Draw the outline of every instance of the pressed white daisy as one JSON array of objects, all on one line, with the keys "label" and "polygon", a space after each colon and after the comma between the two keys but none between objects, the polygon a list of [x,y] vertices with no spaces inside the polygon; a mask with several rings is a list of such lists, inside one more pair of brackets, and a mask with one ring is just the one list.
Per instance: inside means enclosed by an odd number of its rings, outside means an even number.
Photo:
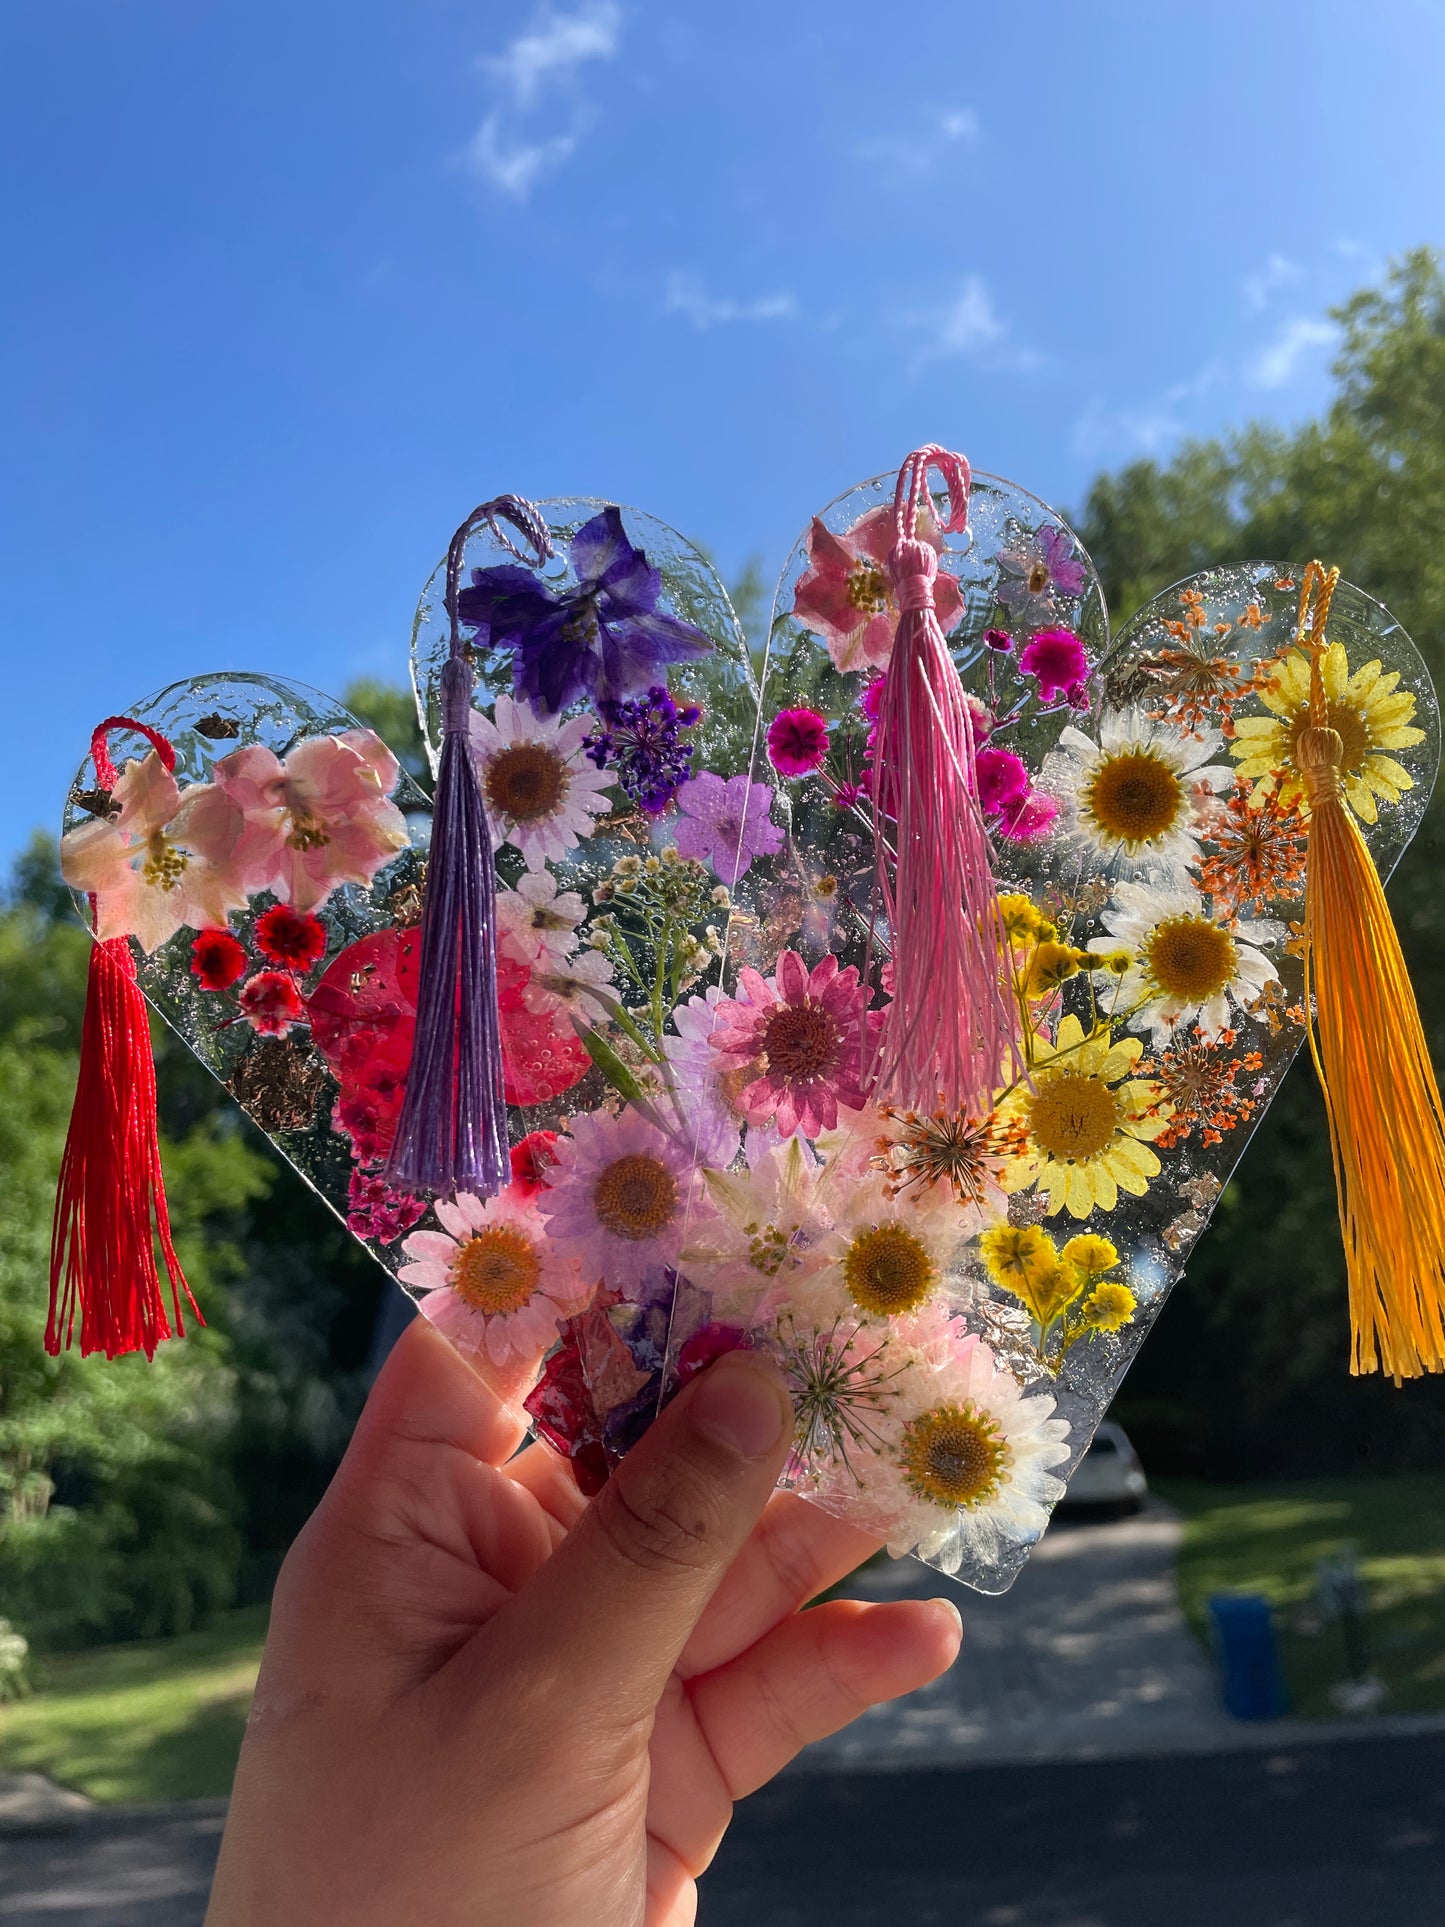
[{"label": "pressed white daisy", "polygon": [[592,765],[582,747],[591,725],[588,717],[538,716],[529,703],[499,695],[492,720],[474,711],[470,719],[470,735],[490,822],[497,841],[513,843],[533,871],[564,855],[593,830],[593,819],[608,812],[606,793],[613,780]]},{"label": "pressed white daisy", "polygon": [[582,922],[585,910],[581,895],[572,891],[558,893],[555,877],[546,869],[526,871],[514,889],[497,891],[496,906],[499,926],[520,940],[522,947],[544,964],[559,964],[572,955],[578,943],[577,926]]},{"label": "pressed white daisy", "polygon": [[1179,1028],[1193,1021],[1206,1040],[1231,1027],[1231,1008],[1256,1000],[1267,984],[1279,980],[1275,967],[1257,946],[1283,937],[1285,927],[1273,921],[1223,923],[1207,913],[1203,897],[1191,888],[1121,882],[1102,918],[1110,936],[1093,938],[1088,948],[1096,954],[1128,949],[1133,961],[1120,977],[1109,971],[1095,971],[1095,983],[1108,990],[1114,1011],[1128,1014],[1128,1028],[1149,1032],[1154,1048],[1165,1049]]},{"label": "pressed white daisy", "polygon": [[1223,744],[1219,731],[1205,729],[1196,738],[1132,709],[1104,714],[1097,742],[1072,725],[1063,730],[1056,749],[1044,760],[1038,786],[1062,800],[1068,812],[1067,833],[1089,850],[1101,853],[1117,871],[1131,875],[1146,865],[1185,864],[1198,858],[1201,826],[1216,793],[1230,787],[1234,776],[1227,765],[1211,761]]},{"label": "pressed white daisy", "polygon": [[821,1187],[832,1224],[823,1246],[828,1268],[818,1273],[809,1286],[810,1302],[826,1295],[830,1308],[865,1321],[888,1322],[918,1314],[938,1293],[948,1261],[960,1242],[959,1217],[949,1193],[936,1191],[913,1197],[894,1194],[875,1171],[854,1178],[835,1165],[830,1174],[834,1181]]},{"label": "pressed white daisy", "polygon": [[463,1193],[453,1201],[438,1199],[433,1207],[443,1229],[413,1232],[402,1245],[409,1260],[397,1273],[401,1281],[424,1293],[419,1305],[422,1314],[463,1351],[484,1352],[497,1365],[511,1358],[539,1360],[553,1342],[560,1321],[582,1309],[590,1293],[580,1282],[577,1261],[550,1242],[534,1200],[521,1200],[510,1187],[488,1202]]},{"label": "pressed white daisy", "polygon": [[609,988],[613,981],[613,965],[600,951],[589,949],[577,955],[552,960],[544,953],[533,960],[531,979],[523,991],[523,1000],[527,1008],[537,1014],[556,1015],[563,1006],[573,1010],[589,1025],[596,1022],[599,1010],[605,1010],[613,1001]]},{"label": "pressed white daisy", "polygon": [[588,1283],[603,1282],[629,1297],[646,1284],[648,1274],[676,1262],[685,1232],[712,1209],[684,1143],[666,1135],[629,1107],[617,1118],[600,1111],[573,1118],[568,1135],[560,1136],[551,1150],[555,1163],[546,1189],[537,1200],[557,1249],[574,1257]]},{"label": "pressed white daisy", "polygon": [[969,1553],[986,1563],[997,1560],[1006,1543],[1031,1543],[1043,1533],[1050,1507],[1066,1489],[1053,1470],[1068,1458],[1068,1423],[1054,1416],[1056,1402],[1047,1393],[1026,1393],[1012,1374],[1000,1368],[990,1347],[971,1334],[929,1346],[899,1383],[897,1401],[878,1417],[889,1449],[862,1463],[861,1495],[873,1515],[885,1519],[890,1551],[897,1557],[913,1549],[953,1573]]}]

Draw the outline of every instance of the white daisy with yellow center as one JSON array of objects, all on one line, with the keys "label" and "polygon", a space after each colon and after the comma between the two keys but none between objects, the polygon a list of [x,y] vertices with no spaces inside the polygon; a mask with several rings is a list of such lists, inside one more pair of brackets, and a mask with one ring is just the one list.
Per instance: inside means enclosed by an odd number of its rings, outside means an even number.
[{"label": "white daisy with yellow center", "polygon": [[[1344,645],[1335,641],[1324,650],[1321,671],[1330,725],[1342,738],[1343,793],[1350,808],[1363,823],[1375,823],[1380,802],[1395,804],[1415,781],[1391,752],[1411,748],[1425,740],[1425,732],[1411,722],[1417,708],[1415,695],[1399,688],[1400,671],[1385,672],[1377,658],[1351,674]],[[1307,811],[1308,799],[1296,759],[1297,744],[1309,720],[1311,656],[1307,650],[1293,649],[1279,663],[1261,697],[1269,715],[1239,717],[1231,750],[1242,776],[1266,788],[1277,781],[1283,800],[1298,800]]]},{"label": "white daisy with yellow center", "polygon": [[1048,1196],[1046,1216],[1066,1211],[1076,1219],[1116,1208],[1120,1192],[1141,1197],[1162,1166],[1150,1144],[1165,1131],[1173,1111],[1155,1083],[1129,1077],[1144,1049],[1135,1036],[1112,1040],[1106,1026],[1087,1034],[1076,1015],[1063,1018],[1054,1044],[1035,1039],[1030,1070],[1033,1089],[1021,1084],[1002,1101],[999,1113],[1023,1126],[1025,1147],[1003,1173],[1003,1188],[1012,1194],[1037,1187]]},{"label": "white daisy with yellow center", "polygon": [[1055,1399],[1045,1392],[1028,1393],[981,1339],[953,1337],[923,1350],[897,1382],[897,1396],[878,1420],[887,1440],[885,1449],[866,1463],[861,1475],[863,1505],[897,1557],[911,1550],[951,1573],[967,1562],[995,1563],[1007,1544],[1029,1544],[1043,1533],[1050,1507],[1065,1490],[1055,1470],[1069,1458],[1068,1423],[1055,1415]]},{"label": "white daisy with yellow center", "polygon": [[822,1245],[826,1262],[805,1288],[817,1314],[826,1306],[842,1315],[872,1323],[889,1324],[912,1317],[938,1298],[950,1260],[965,1233],[949,1191],[940,1187],[921,1196],[890,1195],[890,1188],[879,1173],[867,1169],[854,1176],[848,1163],[830,1170],[831,1181],[819,1188],[832,1224]]},{"label": "white daisy with yellow center", "polygon": [[582,746],[592,726],[589,717],[540,716],[529,702],[498,696],[491,720],[475,711],[470,718],[470,737],[489,819],[497,841],[514,844],[532,871],[560,858],[592,832],[594,819],[608,811],[606,793],[613,780],[590,763]]},{"label": "white daisy with yellow center", "polygon": [[1284,925],[1271,921],[1225,923],[1209,915],[1202,896],[1193,889],[1124,882],[1117,885],[1102,919],[1110,935],[1091,940],[1090,952],[1112,955],[1126,949],[1133,960],[1122,974],[1107,969],[1094,972],[1102,1004],[1135,1031],[1147,1031],[1156,1050],[1166,1048],[1178,1030],[1192,1022],[1207,1041],[1231,1026],[1231,1010],[1253,1003],[1279,974],[1259,947],[1284,937]]},{"label": "white daisy with yellow center", "polygon": [[401,1247],[409,1261],[397,1272],[400,1281],[420,1293],[420,1312],[463,1351],[482,1353],[500,1366],[510,1360],[539,1361],[555,1339],[560,1322],[583,1307],[590,1293],[580,1280],[578,1263],[551,1242],[534,1201],[519,1198],[511,1186],[488,1202],[464,1193],[452,1200],[438,1199],[433,1207],[441,1229],[412,1232]]},{"label": "white daisy with yellow center", "polygon": [[1038,787],[1060,798],[1069,814],[1066,834],[1089,851],[1101,854],[1116,873],[1129,874],[1163,863],[1181,865],[1197,859],[1202,822],[1215,795],[1231,786],[1233,774],[1227,764],[1212,762],[1224,740],[1218,731],[1206,730],[1195,738],[1132,709],[1106,713],[1100,720],[1098,741],[1070,725],[1042,766]]}]

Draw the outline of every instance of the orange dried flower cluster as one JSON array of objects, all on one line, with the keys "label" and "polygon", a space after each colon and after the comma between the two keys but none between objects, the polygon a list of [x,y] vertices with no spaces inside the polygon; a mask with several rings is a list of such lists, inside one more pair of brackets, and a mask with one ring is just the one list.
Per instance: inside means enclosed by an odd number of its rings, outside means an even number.
[{"label": "orange dried flower cluster", "polygon": [[1250,784],[1238,781],[1228,801],[1215,812],[1207,834],[1214,851],[1198,863],[1198,882],[1230,916],[1240,916],[1302,896],[1305,887],[1307,827],[1298,799],[1282,802],[1277,791],[1270,791],[1253,801]]},{"label": "orange dried flower cluster", "polygon": [[1139,1069],[1155,1079],[1174,1111],[1169,1123],[1156,1142],[1160,1150],[1174,1148],[1196,1134],[1205,1147],[1220,1143],[1224,1135],[1252,1116],[1258,1104],[1255,1090],[1241,1087],[1240,1079],[1257,1079],[1264,1068],[1262,1055],[1254,1050],[1236,1058],[1226,1054],[1236,1038],[1233,1032],[1222,1032],[1217,1044],[1207,1044],[1196,1036],[1193,1042],[1172,1044],[1153,1061],[1142,1060]]}]

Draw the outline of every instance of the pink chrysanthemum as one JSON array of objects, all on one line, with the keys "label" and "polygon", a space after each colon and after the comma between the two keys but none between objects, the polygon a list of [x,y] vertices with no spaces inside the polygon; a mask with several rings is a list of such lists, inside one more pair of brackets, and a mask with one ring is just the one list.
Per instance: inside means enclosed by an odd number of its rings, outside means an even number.
[{"label": "pink chrysanthemum", "polygon": [[1063,628],[1037,630],[1018,656],[1019,671],[1037,678],[1039,701],[1048,704],[1064,697],[1071,702],[1087,680],[1089,669],[1088,656],[1081,641],[1073,631]]},{"label": "pink chrysanthemum", "polygon": [[870,990],[861,983],[855,966],[840,969],[836,956],[828,955],[810,972],[798,953],[786,949],[779,957],[775,979],[765,981],[756,970],[743,968],[738,979],[748,1001],[720,1002],[711,1042],[721,1067],[752,1073],[738,1093],[737,1106],[750,1123],[774,1123],[780,1134],[813,1136],[837,1126],[839,1106],[855,1111],[865,1104],[864,1063]]},{"label": "pink chrysanthemum", "polygon": [[577,1261],[584,1279],[633,1296],[658,1269],[675,1263],[688,1224],[710,1210],[686,1148],[630,1109],[615,1118],[601,1111],[573,1118],[569,1134],[557,1138],[547,1189],[537,1198],[553,1247]]},{"label": "pink chrysanthemum", "polygon": [[801,707],[780,711],[768,729],[767,740],[770,759],[775,769],[785,778],[804,777],[818,769],[826,758],[828,750],[827,725],[822,715],[812,709]]},{"label": "pink chrysanthemum", "polygon": [[561,1321],[583,1308],[590,1293],[580,1284],[577,1263],[550,1240],[533,1201],[518,1196],[513,1185],[488,1202],[460,1193],[453,1202],[438,1198],[433,1207],[443,1230],[414,1232],[402,1246],[410,1262],[397,1273],[402,1282],[421,1292],[420,1311],[462,1351],[483,1352],[499,1366],[511,1358],[539,1360],[551,1344]]}]

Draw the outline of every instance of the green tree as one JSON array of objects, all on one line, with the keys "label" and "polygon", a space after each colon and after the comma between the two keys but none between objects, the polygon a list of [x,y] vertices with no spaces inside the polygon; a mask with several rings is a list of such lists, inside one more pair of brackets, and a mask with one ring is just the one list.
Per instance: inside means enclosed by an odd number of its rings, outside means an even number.
[{"label": "green tree", "polygon": [[[1438,683],[1445,666],[1445,284],[1434,255],[1418,250],[1396,264],[1381,289],[1359,293],[1334,315],[1342,330],[1335,396],[1323,419],[1290,433],[1254,425],[1222,440],[1184,445],[1169,463],[1139,462],[1095,483],[1079,525],[1119,620],[1172,582],[1204,566],[1252,557],[1302,563],[1316,554],[1386,603],[1412,635]],[[1344,1275],[1323,1110],[1308,1061],[1300,1061],[1286,1080],[1117,1404],[1159,1468],[1232,1475],[1438,1462],[1445,1439],[1445,1386],[1435,1379],[1405,1388],[1348,1379]],[[1438,1064],[1445,1064],[1445,908],[1437,885],[1445,842],[1445,804],[1435,800],[1389,889]]]}]

